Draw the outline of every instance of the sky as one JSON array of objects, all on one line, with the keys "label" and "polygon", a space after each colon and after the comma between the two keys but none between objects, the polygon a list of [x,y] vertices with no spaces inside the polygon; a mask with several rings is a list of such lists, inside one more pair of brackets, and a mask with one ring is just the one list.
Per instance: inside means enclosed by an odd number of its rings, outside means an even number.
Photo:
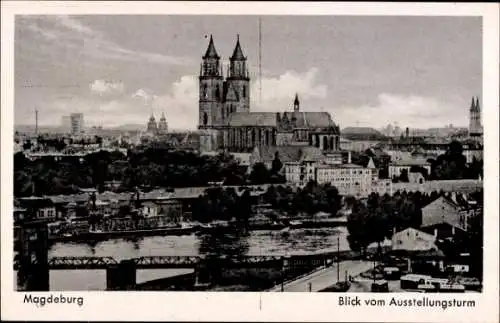
[{"label": "sky", "polygon": [[82,16],[17,16],[15,26],[15,125],[35,124],[35,109],[39,110],[39,126],[60,125],[62,116],[75,112],[84,113],[85,124],[109,127],[127,124],[145,124],[152,112],[158,118],[164,112],[171,129],[196,129],[198,120],[198,75],[202,56],[206,50],[209,34],[213,35],[217,51],[226,64],[234,48],[238,34],[250,67],[251,81],[251,111],[291,111],[294,97],[298,92],[302,111],[328,111],[341,128],[355,126],[383,127],[390,123],[413,128],[441,127],[446,125],[467,126],[471,96],[480,96],[482,89],[482,22],[480,17],[272,16],[262,16],[262,92],[259,96],[258,49],[258,16],[244,16],[92,15]]}]

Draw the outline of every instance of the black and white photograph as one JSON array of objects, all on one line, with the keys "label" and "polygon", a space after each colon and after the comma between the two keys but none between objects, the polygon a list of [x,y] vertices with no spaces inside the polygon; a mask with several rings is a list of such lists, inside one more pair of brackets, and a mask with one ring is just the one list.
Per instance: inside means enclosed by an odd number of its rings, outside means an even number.
[{"label": "black and white photograph", "polygon": [[[12,279],[14,292],[170,292],[259,292],[345,295],[335,305],[348,305],[357,293],[425,293],[462,295],[461,308],[476,306],[464,296],[485,292],[485,200],[496,197],[485,191],[487,157],[485,95],[483,17],[479,15],[428,16],[422,15],[384,15],[172,14],[161,12],[117,14],[18,14],[13,18],[12,139],[2,137],[14,151],[2,152],[2,158],[12,156],[12,212],[1,215],[12,223]],[[79,302],[77,297],[69,297],[63,302]]]}]

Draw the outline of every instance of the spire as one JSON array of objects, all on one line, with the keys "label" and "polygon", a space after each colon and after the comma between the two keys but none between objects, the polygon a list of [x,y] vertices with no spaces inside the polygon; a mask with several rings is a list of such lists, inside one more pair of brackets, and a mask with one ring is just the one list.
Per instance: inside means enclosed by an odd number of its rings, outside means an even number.
[{"label": "spire", "polygon": [[160,119],[161,120],[163,121],[166,120],[165,114],[163,111]]},{"label": "spire", "polygon": [[480,110],[479,100],[477,96],[476,97],[476,102],[475,107],[477,111],[481,111]]},{"label": "spire", "polygon": [[244,60],[246,59],[242,51],[239,39],[239,33],[237,36],[237,42],[235,48],[231,57],[231,60]]},{"label": "spire", "polygon": [[294,101],[294,111],[297,111],[295,112],[299,111],[300,105],[298,97],[298,93],[296,93]]},{"label": "spire", "polygon": [[214,43],[212,35],[210,35],[210,39],[208,47],[204,56],[203,55],[203,59],[210,58],[214,58],[219,59],[220,57],[217,53]]},{"label": "spire", "polygon": [[478,104],[476,100],[476,98],[478,97],[474,96],[473,95],[470,109],[472,111],[477,111],[478,109]]}]

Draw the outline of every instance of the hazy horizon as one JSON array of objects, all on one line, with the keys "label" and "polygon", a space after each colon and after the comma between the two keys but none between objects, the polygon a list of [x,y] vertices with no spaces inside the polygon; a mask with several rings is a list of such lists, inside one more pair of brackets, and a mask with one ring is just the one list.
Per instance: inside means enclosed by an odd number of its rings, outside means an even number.
[{"label": "hazy horizon", "polygon": [[34,110],[39,109],[39,126],[59,126],[62,116],[75,112],[83,112],[86,125],[109,127],[145,124],[153,110],[157,119],[165,112],[170,129],[194,130],[198,120],[198,75],[200,63],[208,43],[207,35],[213,34],[216,48],[224,63],[232,52],[238,33],[244,53],[248,58],[251,75],[251,111],[290,111],[294,95],[298,91],[302,111],[328,111],[341,128],[352,126],[380,128],[396,123],[401,127],[424,129],[453,125],[458,128],[467,126],[471,96],[478,96],[481,102],[482,82],[482,21],[480,17],[270,16],[262,17],[262,101],[258,98],[258,16],[180,16],[140,15],[90,16],[17,16],[15,31],[15,125],[34,125]]}]

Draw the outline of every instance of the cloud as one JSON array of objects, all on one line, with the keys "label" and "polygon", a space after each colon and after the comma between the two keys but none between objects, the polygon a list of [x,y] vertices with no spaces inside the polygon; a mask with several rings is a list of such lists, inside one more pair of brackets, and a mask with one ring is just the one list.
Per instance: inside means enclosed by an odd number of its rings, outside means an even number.
[{"label": "cloud", "polygon": [[188,58],[165,55],[163,54],[125,48],[114,42],[106,38],[105,34],[81,23],[78,19],[70,16],[60,15],[47,15],[43,16],[22,16],[16,21],[18,26],[22,30],[28,30],[42,37],[38,37],[36,45],[38,47],[48,46],[54,51],[53,45],[57,46],[63,52],[74,51],[74,57],[84,57],[98,60],[109,59],[130,62],[150,63],[164,65],[180,65],[184,66],[193,63]]},{"label": "cloud", "polygon": [[261,83],[262,89],[262,99],[259,103],[259,80],[253,81],[251,92],[253,104],[252,109],[256,111],[283,110],[289,108],[293,101],[296,92],[300,98],[305,100],[314,99],[325,99],[327,96],[327,85],[318,82],[317,78],[319,69],[314,67],[303,73],[293,71],[289,71],[276,77],[271,77],[263,78]]},{"label": "cloud", "polygon": [[383,93],[378,95],[376,104],[357,106],[345,106],[330,109],[334,119],[340,123],[342,127],[359,124],[359,126],[382,127],[387,125],[396,123],[403,127],[414,127],[418,128],[435,127],[440,127],[444,125],[451,124],[458,126],[462,126],[467,124],[466,113],[463,112],[469,107],[456,99],[442,100],[436,98],[413,95],[406,95]]},{"label": "cloud", "polygon": [[96,94],[101,96],[105,95],[120,94],[124,93],[125,89],[123,82],[115,81],[96,80],[92,83],[91,83],[89,87],[90,87],[91,93]]}]

